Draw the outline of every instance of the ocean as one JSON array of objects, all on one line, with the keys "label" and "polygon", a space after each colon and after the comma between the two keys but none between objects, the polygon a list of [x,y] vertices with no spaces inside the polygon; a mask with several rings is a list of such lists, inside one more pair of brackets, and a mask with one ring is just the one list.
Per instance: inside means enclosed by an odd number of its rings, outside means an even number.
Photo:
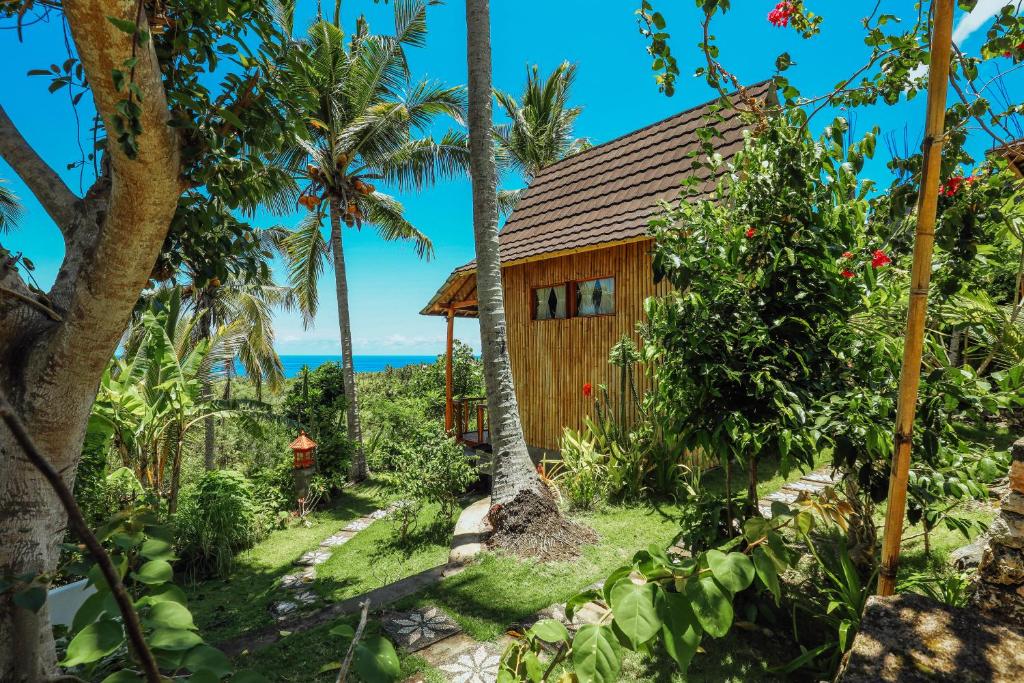
[{"label": "ocean", "polygon": [[[397,368],[409,365],[432,364],[437,360],[437,355],[361,355],[357,354],[352,356],[356,373],[378,372],[389,366]],[[296,377],[300,372],[303,366],[308,366],[311,370],[326,362],[332,361],[341,362],[341,355],[280,355],[286,378]]]}]

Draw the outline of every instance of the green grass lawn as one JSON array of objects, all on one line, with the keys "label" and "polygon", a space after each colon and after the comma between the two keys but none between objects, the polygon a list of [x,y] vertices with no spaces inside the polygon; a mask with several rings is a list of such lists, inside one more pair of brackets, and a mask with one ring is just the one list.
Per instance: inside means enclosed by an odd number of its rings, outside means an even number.
[{"label": "green grass lawn", "polygon": [[[511,624],[553,604],[565,600],[628,561],[637,550],[655,544],[664,548],[678,532],[678,506],[668,503],[657,505],[614,505],[574,517],[599,533],[599,543],[584,548],[581,557],[571,562],[540,563],[487,552],[463,571],[398,604],[397,609],[435,605],[451,615],[472,638],[485,641],[498,639]],[[785,623],[774,638],[737,628],[721,639],[706,639],[688,674],[680,674],[664,653],[626,655],[620,681],[688,683],[785,681],[785,677],[770,670],[794,657]],[[333,601],[345,598],[443,562],[447,553],[448,531],[430,527],[431,509],[422,514],[416,550],[404,551],[394,543],[393,528],[383,524],[374,525],[341,548],[320,570],[319,592]],[[239,665],[256,669],[274,681],[325,681],[333,678],[333,673],[318,673],[323,667],[344,657],[343,643],[328,633],[333,623],[310,631],[289,635],[271,646],[240,657]],[[925,559],[919,529],[908,531],[904,555],[905,572],[926,568],[938,572],[947,571],[948,553],[966,542],[960,535],[943,528],[932,533],[932,556]],[[416,673],[432,683],[444,681],[439,672],[414,655],[401,655],[404,677]],[[763,463],[759,494],[765,496],[800,475],[791,471],[787,477],[774,473],[774,463]],[[704,486],[717,491],[724,487],[724,474],[717,469],[704,476]],[[991,518],[991,511],[981,508],[969,513],[981,519]],[[736,476],[737,485],[745,488],[745,475]],[[830,456],[825,452],[817,464],[825,464]],[[370,620],[369,632],[377,630],[376,621]],[[354,618],[339,620],[354,624]]]},{"label": "green grass lawn", "polygon": [[328,601],[335,602],[364,593],[406,577],[447,562],[454,520],[441,519],[439,505],[426,505],[420,512],[403,545],[399,536],[399,521],[390,518],[376,522],[335,551],[327,562],[317,567],[317,578],[314,589]]},{"label": "green grass lawn", "polygon": [[294,560],[351,521],[384,506],[393,495],[387,488],[370,484],[354,487],[343,492],[322,509],[308,515],[309,526],[298,526],[274,531],[260,543],[237,557],[234,571],[227,579],[214,579],[184,586],[196,621],[206,639],[213,642],[227,639],[272,622],[268,609],[277,594],[279,578],[295,569]]}]

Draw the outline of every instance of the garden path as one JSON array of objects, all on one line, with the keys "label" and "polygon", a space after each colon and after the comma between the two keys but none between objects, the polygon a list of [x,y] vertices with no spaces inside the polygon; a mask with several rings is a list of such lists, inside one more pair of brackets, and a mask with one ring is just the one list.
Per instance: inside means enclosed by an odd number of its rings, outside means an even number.
[{"label": "garden path", "polygon": [[316,576],[316,566],[326,562],[335,550],[349,541],[359,533],[369,527],[373,522],[386,517],[394,512],[402,505],[402,501],[396,501],[389,504],[386,508],[378,509],[368,515],[350,521],[339,531],[320,542],[318,547],[301,555],[295,562],[300,568],[294,572],[282,577],[279,588],[282,594],[282,599],[271,603],[270,611],[279,621],[304,607],[312,605],[318,601],[319,597],[310,587]]},{"label": "garden path", "polygon": [[780,502],[788,505],[796,501],[799,496],[804,493],[808,495],[818,494],[828,486],[833,486],[840,481],[840,475],[829,466],[825,466],[817,469],[783,485],[780,489],[768,495],[759,502],[759,510],[767,519],[772,517],[771,502]]}]

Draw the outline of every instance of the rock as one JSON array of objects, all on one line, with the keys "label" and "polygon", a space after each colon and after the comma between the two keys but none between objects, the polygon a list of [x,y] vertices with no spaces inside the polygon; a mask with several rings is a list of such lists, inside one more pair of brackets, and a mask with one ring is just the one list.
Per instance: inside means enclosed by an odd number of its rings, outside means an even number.
[{"label": "rock", "polygon": [[298,609],[298,604],[291,601],[280,601],[272,604],[271,603],[270,610],[275,616],[281,617],[291,613]]},{"label": "rock", "polygon": [[994,584],[976,578],[971,587],[968,602],[970,607],[1001,621],[1008,626],[1024,629],[1024,591],[1019,587],[1012,587]]},{"label": "rock", "polygon": [[1024,584],[1024,550],[992,544],[985,549],[979,567],[979,578],[984,582],[1010,586],[1016,586]]},{"label": "rock", "polygon": [[1003,511],[991,524],[988,532],[993,544],[1014,548],[1024,548],[1024,515]]},{"label": "rock", "polygon": [[1009,481],[1011,490],[1020,493],[1024,493],[1024,462],[1016,459],[1011,465],[1009,472]]},{"label": "rock", "polygon": [[980,536],[972,543],[961,547],[950,553],[949,561],[957,570],[962,572],[975,568],[981,563],[983,555],[988,545],[988,536]]},{"label": "rock", "polygon": [[1024,515],[1024,494],[1016,492],[1011,492],[1001,500],[1001,508],[1003,511],[1010,512],[1020,515]]},{"label": "rock", "polygon": [[1010,454],[1013,461],[1024,462],[1024,437],[1023,437],[1016,440],[1010,447]]},{"label": "rock", "polygon": [[1018,683],[1024,679],[1024,629],[1014,628],[982,615],[975,609],[953,607],[915,593],[903,593],[889,597],[872,596],[868,600],[859,632],[855,639],[845,667],[836,679],[836,683],[876,683],[880,681],[907,683]]}]

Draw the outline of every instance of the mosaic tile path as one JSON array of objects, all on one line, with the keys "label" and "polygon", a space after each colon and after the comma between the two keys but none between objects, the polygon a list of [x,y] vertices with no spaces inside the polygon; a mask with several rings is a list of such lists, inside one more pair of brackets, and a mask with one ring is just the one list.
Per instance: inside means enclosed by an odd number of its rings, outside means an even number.
[{"label": "mosaic tile path", "polygon": [[352,521],[339,531],[320,542],[317,547],[304,553],[293,562],[300,567],[294,572],[281,577],[279,589],[283,594],[282,599],[271,603],[269,610],[280,621],[292,615],[299,610],[319,602],[319,597],[310,587],[315,578],[317,566],[327,561],[335,550],[349,541],[359,532],[366,529],[375,521],[386,518],[396,510],[402,501],[396,501],[385,508],[379,509],[365,516]]}]

